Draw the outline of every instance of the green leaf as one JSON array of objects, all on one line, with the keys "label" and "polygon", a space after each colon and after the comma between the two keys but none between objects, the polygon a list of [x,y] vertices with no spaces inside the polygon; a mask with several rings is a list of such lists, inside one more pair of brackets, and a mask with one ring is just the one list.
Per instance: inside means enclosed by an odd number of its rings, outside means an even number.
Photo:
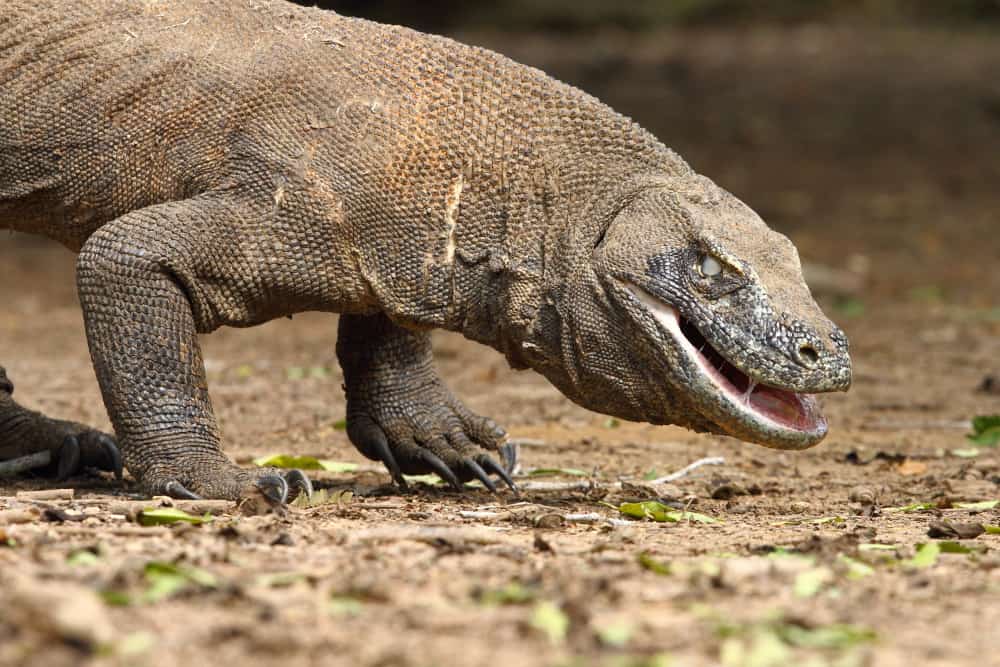
[{"label": "green leaf", "polygon": [[647,519],[659,522],[675,522],[688,521],[706,524],[720,523],[718,519],[699,513],[687,511],[675,510],[657,501],[646,501],[634,503],[623,503],[617,508],[621,513],[632,518]]},{"label": "green leaf", "polygon": [[838,560],[847,570],[846,575],[848,579],[857,580],[874,574],[875,570],[869,565],[861,561],[852,558],[843,554],[839,554]]},{"label": "green leaf", "polygon": [[972,419],[972,433],[965,437],[972,442],[980,446],[995,447],[1000,445],[1000,414],[988,415],[977,416]]},{"label": "green leaf", "polygon": [[669,564],[656,559],[646,552],[641,552],[638,556],[638,561],[641,567],[658,575],[667,576],[671,575],[671,569]]},{"label": "green leaf", "polygon": [[570,468],[536,468],[528,471],[527,475],[530,477],[556,476],[560,475],[587,477],[590,473],[582,469]]},{"label": "green leaf", "polygon": [[99,593],[102,599],[108,606],[130,606],[132,603],[130,596],[124,592],[116,590],[104,590]]},{"label": "green leaf", "polygon": [[794,596],[801,598],[807,598],[815,596],[832,577],[832,573],[828,567],[820,567],[801,572],[796,576],[793,587]]},{"label": "green leaf", "polygon": [[635,626],[625,621],[619,621],[597,629],[597,636],[601,643],[612,648],[622,649],[628,644],[635,632]]},{"label": "green leaf", "polygon": [[354,472],[359,468],[359,464],[350,462],[343,462],[321,459],[312,456],[281,454],[274,454],[253,459],[253,463],[260,467],[273,467],[285,469],[320,470],[336,473],[345,473]]},{"label": "green leaf", "polygon": [[330,615],[337,616],[356,616],[360,615],[363,609],[363,605],[361,601],[353,597],[347,596],[333,596],[330,600],[327,606],[327,610]]},{"label": "green leaf", "polygon": [[644,480],[649,481],[655,480],[660,477],[659,473],[656,468],[652,468],[644,474],[643,477]]},{"label": "green leaf", "polygon": [[877,638],[877,634],[869,628],[845,624],[835,624],[813,628],[806,628],[796,625],[783,625],[778,628],[778,632],[789,644],[802,648],[833,649],[846,649],[860,644],[872,642]]},{"label": "green leaf", "polygon": [[338,431],[347,431],[347,421],[346,417],[340,419],[333,423],[332,427]]},{"label": "green leaf", "polygon": [[530,626],[546,636],[551,644],[558,645],[564,643],[570,624],[569,618],[555,603],[544,601],[535,606],[530,621]]},{"label": "green leaf", "polygon": [[839,516],[829,516],[810,519],[799,519],[787,520],[773,523],[772,526],[813,525],[835,524],[837,525],[846,523],[846,518]]},{"label": "green leaf", "polygon": [[960,458],[976,458],[981,454],[981,450],[977,449],[969,449],[962,448],[958,449],[951,449],[949,452],[951,455]]},{"label": "green leaf", "polygon": [[964,555],[975,553],[975,550],[969,546],[956,541],[946,541],[938,541],[937,543],[941,553],[963,554]]},{"label": "green leaf", "polygon": [[209,572],[197,568],[156,561],[151,561],[144,567],[144,576],[148,586],[142,597],[143,601],[149,603],[155,603],[192,588],[215,588],[219,585],[216,577]]},{"label": "green leaf", "polygon": [[917,545],[917,550],[913,557],[902,562],[904,567],[912,569],[924,569],[935,565],[941,552],[941,548],[939,542],[930,542]]},{"label": "green leaf", "polygon": [[620,426],[620,421],[616,418],[610,417],[603,422],[603,426],[608,429],[612,429],[616,428]]},{"label": "green leaf", "polygon": [[303,380],[306,376],[306,372],[305,368],[297,366],[291,366],[286,369],[286,375],[287,379],[295,381],[296,380]]},{"label": "green leaf", "polygon": [[915,503],[903,506],[883,508],[882,512],[917,512],[937,509],[937,505],[932,502],[925,502],[923,503]]},{"label": "green leaf", "polygon": [[986,534],[1000,535],[1000,525],[990,525],[982,524]]},{"label": "green leaf", "polygon": [[244,364],[239,366],[235,369],[236,375],[241,378],[249,378],[254,374],[255,370],[253,366],[249,364]]},{"label": "green leaf", "polygon": [[177,508],[169,507],[162,508],[151,508],[142,510],[137,517],[137,521],[143,526],[148,526],[167,525],[179,522],[184,522],[198,525],[210,522],[214,519],[208,512],[202,516],[195,516]]},{"label": "green leaf", "polygon": [[434,474],[425,474],[421,475],[404,475],[405,480],[410,483],[421,483],[433,486],[443,485],[445,482],[441,478]]},{"label": "green leaf", "polygon": [[524,604],[533,601],[536,597],[536,591],[516,581],[509,583],[502,588],[483,591],[479,596],[479,603],[487,606],[495,606]]},{"label": "green leaf", "polygon": [[991,501],[971,502],[963,502],[953,503],[952,507],[957,509],[974,510],[980,510],[978,511],[994,509],[1000,504],[1000,500],[989,500]]},{"label": "green leaf", "polygon": [[67,563],[73,566],[89,567],[98,564],[100,560],[99,556],[89,549],[81,549],[73,552],[67,557]]}]

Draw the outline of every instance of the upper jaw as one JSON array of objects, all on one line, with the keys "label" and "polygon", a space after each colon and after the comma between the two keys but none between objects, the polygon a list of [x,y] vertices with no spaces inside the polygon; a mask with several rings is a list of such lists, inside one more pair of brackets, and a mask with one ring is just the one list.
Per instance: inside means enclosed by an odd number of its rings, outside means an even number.
[{"label": "upper jaw", "polygon": [[676,360],[683,367],[686,390],[697,410],[723,433],[748,441],[779,449],[805,449],[818,444],[827,433],[827,423],[814,396],[809,393],[798,393],[788,388],[759,382],[731,363],[706,340],[697,347],[684,331],[693,331],[677,309],[632,282],[616,281],[633,307],[641,309],[656,321],[651,327],[647,317],[641,323],[658,345],[668,345],[673,349]]}]

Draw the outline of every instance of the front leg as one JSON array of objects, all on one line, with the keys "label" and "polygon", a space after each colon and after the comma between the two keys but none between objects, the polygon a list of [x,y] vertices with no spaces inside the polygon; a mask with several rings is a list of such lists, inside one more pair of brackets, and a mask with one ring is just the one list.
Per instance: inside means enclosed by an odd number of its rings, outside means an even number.
[{"label": "front leg", "polygon": [[397,484],[406,487],[402,474],[436,473],[458,490],[463,482],[477,477],[492,492],[495,486],[489,475],[493,473],[515,488],[507,470],[493,459],[486,451],[501,451],[508,466],[514,465],[511,450],[505,446],[506,434],[493,420],[473,414],[442,383],[434,368],[429,333],[409,330],[395,325],[383,314],[370,316],[344,315],[340,318],[337,352],[344,374],[347,403],[347,431],[352,442],[367,458],[384,462]]},{"label": "front leg", "polygon": [[47,467],[61,482],[84,467],[91,467],[113,472],[120,481],[122,475],[122,460],[114,438],[84,425],[68,421],[52,419],[19,405],[12,397],[14,386],[7,376],[4,368],[0,366],[0,462],[49,451],[52,464]]},{"label": "front leg", "polygon": [[[229,254],[235,245],[225,239],[232,236],[234,216],[221,201],[193,199],[136,210],[104,226],[89,238],[78,258],[78,286],[92,358],[108,412],[121,443],[125,465],[147,493],[186,498],[200,497],[237,500],[256,488],[275,504],[285,503],[290,491],[310,493],[309,481],[298,470],[283,475],[269,470],[246,470],[235,465],[221,450],[219,432],[210,402],[202,356],[195,328],[206,332],[218,326],[217,309],[204,298],[213,286],[221,285],[230,303],[237,304],[242,291],[252,289]],[[198,304],[200,315],[197,328],[193,307]]]}]

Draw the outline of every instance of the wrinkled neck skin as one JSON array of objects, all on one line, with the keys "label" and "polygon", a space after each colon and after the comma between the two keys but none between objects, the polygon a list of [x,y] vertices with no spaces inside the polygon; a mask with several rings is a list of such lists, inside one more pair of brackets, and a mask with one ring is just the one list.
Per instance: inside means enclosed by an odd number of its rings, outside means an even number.
[{"label": "wrinkled neck skin", "polygon": [[[598,282],[591,279],[592,254],[612,221],[634,198],[651,189],[668,187],[669,175],[642,173],[649,165],[628,163],[617,166],[618,176],[605,179],[570,194],[568,185],[553,179],[544,182],[544,191],[534,191],[534,197],[512,198],[521,201],[549,201],[555,205],[528,205],[503,212],[509,222],[498,236],[499,243],[479,262],[456,261],[454,284],[466,287],[456,291],[449,311],[459,315],[443,326],[500,351],[514,369],[535,369],[569,397],[582,405],[587,403],[584,389],[585,373],[578,363],[581,354],[587,355],[608,344],[621,343],[602,339],[597,331],[583,331],[575,325],[582,314],[568,312],[582,301],[573,297],[573,290],[586,290],[608,309],[597,321],[610,317],[615,305],[603,295]],[[686,165],[672,153],[668,155],[679,162],[668,168],[688,173]],[[618,409],[625,417],[640,418],[640,414]],[[601,405],[603,413],[613,406]],[[606,164],[593,170],[608,169]]]}]

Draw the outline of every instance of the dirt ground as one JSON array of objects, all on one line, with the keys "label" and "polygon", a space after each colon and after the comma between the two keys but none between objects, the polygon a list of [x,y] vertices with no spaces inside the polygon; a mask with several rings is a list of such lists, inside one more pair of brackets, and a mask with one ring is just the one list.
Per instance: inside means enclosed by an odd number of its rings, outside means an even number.
[{"label": "dirt ground", "polygon": [[[701,170],[743,198],[797,243],[823,306],[850,336],[855,369],[852,391],[823,398],[832,431],[823,445],[803,453],[781,452],[670,427],[619,423],[575,407],[536,374],[511,372],[496,353],[448,334],[435,339],[442,375],[474,410],[497,417],[520,440],[523,468],[575,468],[587,475],[522,476],[522,496],[471,488],[462,496],[425,483],[403,496],[388,485],[389,476],[356,453],[339,427],[345,407],[334,352],[336,318],[312,314],[250,330],[217,332],[203,341],[214,400],[228,451],[242,463],[267,454],[296,454],[361,465],[356,471],[313,473],[329,502],[278,516],[243,516],[229,508],[204,525],[139,526],[132,515],[141,504],[106,476],[80,476],[75,499],[38,503],[16,498],[16,492],[59,487],[40,479],[0,480],[0,509],[43,512],[0,527],[0,664],[265,665],[658,665],[1000,665],[1000,534],[932,540],[948,524],[1000,524],[1000,449],[974,446],[965,438],[971,416],[1000,413],[1000,82],[1000,40],[989,34],[804,27],[563,38],[474,34],[461,38],[494,47],[580,84],[648,126]],[[48,243],[5,236],[0,244],[0,356],[25,403],[49,414],[109,427],[88,358],[73,282],[72,255]],[[717,522],[623,521],[618,504],[659,497]],[[669,484],[647,482],[705,457],[723,457]]]}]

